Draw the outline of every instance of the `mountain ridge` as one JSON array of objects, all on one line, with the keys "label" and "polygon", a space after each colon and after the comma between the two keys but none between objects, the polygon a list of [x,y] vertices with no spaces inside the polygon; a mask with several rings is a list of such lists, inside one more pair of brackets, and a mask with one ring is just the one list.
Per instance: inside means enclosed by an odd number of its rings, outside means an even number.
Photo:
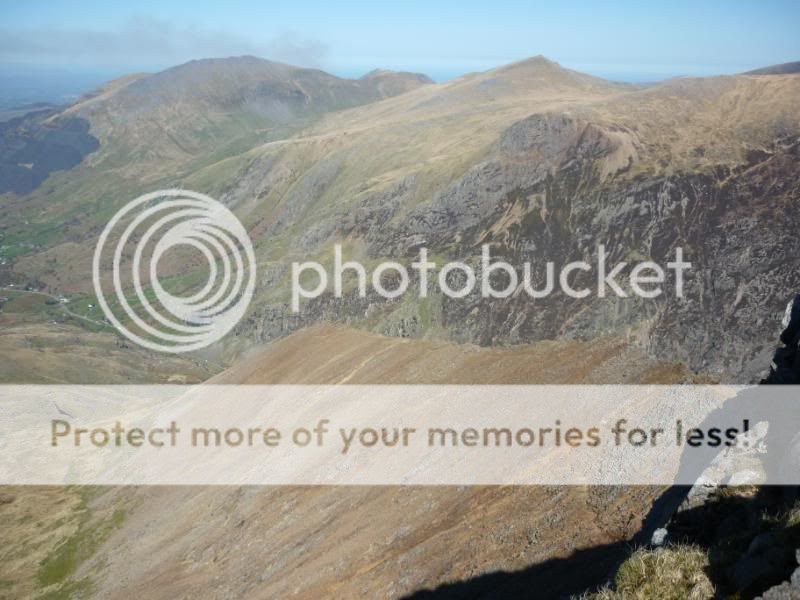
[{"label": "mountain ridge", "polygon": [[209,144],[224,145],[238,139],[255,139],[254,132],[273,132],[273,139],[284,137],[298,128],[306,126],[326,113],[378,101],[432,83],[428,77],[411,73],[387,73],[364,79],[343,79],[317,69],[303,68],[249,56],[191,61],[156,73],[119,79],[68,108],[65,112],[92,122],[92,132],[104,144],[116,143],[123,147],[118,153],[140,159],[178,161],[190,159],[205,151]]},{"label": "mountain ridge", "polygon": [[[266,133],[242,123],[249,136],[237,147],[201,143],[198,158],[166,155],[163,147],[146,156],[127,150],[151,149],[153,139],[178,133],[147,117],[139,140],[127,140],[116,169],[105,170],[99,150],[73,171],[51,176],[49,193],[37,191],[5,207],[4,221],[22,246],[12,268],[58,290],[90,295],[91,247],[101,225],[122,203],[153,189],[179,186],[207,193],[234,210],[252,237],[259,261],[269,270],[236,334],[214,351],[229,355],[322,320],[358,324],[382,334],[404,337],[435,337],[491,345],[624,332],[656,355],[726,376],[737,376],[760,364],[766,341],[756,324],[766,305],[777,309],[796,282],[794,239],[783,231],[794,218],[796,156],[800,131],[800,78],[791,75],[760,77],[746,75],[678,79],[643,88],[609,82],[565,69],[540,56],[440,84],[426,84],[384,100],[319,115],[313,122]],[[439,298],[400,304],[352,297],[308,303],[298,315],[288,311],[288,263],[326,255],[335,242],[344,242],[361,259],[407,258],[422,243],[443,257],[472,260],[480,243],[491,243],[494,254],[516,264],[593,259],[589,252],[602,242],[612,251],[614,261],[637,255],[663,264],[679,244],[695,257],[700,274],[689,285],[691,301],[575,301],[558,297],[532,306],[515,297],[490,302],[477,299],[467,307]],[[702,319],[709,305],[722,312],[735,305],[734,327]],[[722,268],[725,273],[748,272],[710,288],[704,281]],[[185,266],[163,262],[164,275],[180,282]],[[680,318],[693,324],[690,335],[675,336]],[[748,255],[745,237],[759,240],[759,256]],[[70,222],[68,241],[54,223]],[[778,275],[774,257],[785,259]],[[110,124],[124,130],[125,121]],[[180,115],[165,113],[177,123]]]},{"label": "mountain ridge", "polygon": [[760,68],[744,72],[743,75],[772,75],[795,74],[800,73],[800,61],[794,61]]}]

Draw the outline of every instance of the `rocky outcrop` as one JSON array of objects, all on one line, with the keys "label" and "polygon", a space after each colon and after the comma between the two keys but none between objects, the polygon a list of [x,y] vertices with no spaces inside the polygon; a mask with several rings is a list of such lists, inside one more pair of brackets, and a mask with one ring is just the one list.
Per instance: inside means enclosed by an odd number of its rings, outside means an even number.
[{"label": "rocky outcrop", "polygon": [[[800,566],[793,573],[789,581],[773,587],[759,597],[763,600],[800,600]],[[798,563],[800,564],[800,549],[796,554]]]},{"label": "rocky outcrop", "polygon": [[[506,299],[482,299],[476,293],[458,301],[438,296],[415,311],[403,306],[403,318],[426,322],[425,312],[434,303],[441,327],[452,339],[489,345],[559,338],[589,339],[606,334],[626,335],[659,358],[683,362],[694,369],[741,381],[755,381],[769,360],[774,332],[787,297],[800,288],[800,144],[797,139],[777,139],[769,149],[748,155],[745,164],[667,175],[625,174],[636,161],[641,143],[634,132],[561,114],[537,114],[517,122],[502,134],[492,155],[424,203],[404,212],[417,182],[412,175],[362,198],[357,204],[312,223],[294,243],[297,250],[307,253],[334,239],[361,239],[370,258],[390,257],[411,263],[421,245],[445,257],[478,265],[481,244],[491,244],[493,257],[520,266],[530,262],[535,286],[544,282],[546,263],[597,262],[599,245],[606,247],[608,264],[628,263],[619,280],[623,282],[633,263],[650,260],[666,266],[680,246],[693,267],[687,274],[683,298],[676,298],[671,270],[662,296],[648,301],[637,296],[575,299],[556,290],[550,297],[534,301],[519,291]],[[337,176],[337,163],[326,160],[304,174],[271,227],[274,232],[292,223]],[[366,321],[366,307],[382,304],[388,319],[398,304],[354,297],[311,303],[300,316],[280,318],[279,322],[308,323],[321,318],[343,322]],[[591,286],[598,275],[579,273],[572,286]],[[380,321],[378,331],[393,331],[396,325]],[[283,330],[283,326],[259,326],[255,331]],[[277,305],[268,314],[281,313]]]}]

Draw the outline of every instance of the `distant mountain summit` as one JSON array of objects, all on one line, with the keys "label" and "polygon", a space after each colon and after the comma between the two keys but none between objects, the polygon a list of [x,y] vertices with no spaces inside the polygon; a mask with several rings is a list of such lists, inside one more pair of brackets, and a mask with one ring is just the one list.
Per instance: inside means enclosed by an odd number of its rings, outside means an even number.
[{"label": "distant mountain summit", "polygon": [[[302,68],[249,56],[231,58],[195,60],[137,80],[120,91],[119,99],[136,102],[144,101],[146,106],[155,106],[160,103],[177,101],[208,104],[222,108],[237,108],[263,115],[280,122],[312,114],[347,108],[382,99],[432,82],[429,78],[415,74],[380,71],[371,76],[355,80],[340,78],[317,69]],[[393,93],[385,91],[378,80],[396,83]]]},{"label": "distant mountain summit", "polygon": [[381,69],[376,69],[371,71],[358,80],[372,86],[385,98],[396,96],[412,90],[424,85],[436,83],[431,78],[424,74],[408,72],[399,72]]},{"label": "distant mountain summit", "polygon": [[401,72],[379,68],[371,71],[360,78],[362,80],[378,78],[406,80],[415,81],[422,84],[435,83],[432,79],[426,75],[419,73],[400,71]]},{"label": "distant mountain summit", "polygon": [[177,160],[193,156],[208,149],[209,144],[219,147],[243,137],[251,137],[255,131],[278,139],[330,112],[360,106],[404,93],[433,82],[428,77],[419,74],[379,71],[357,80],[340,78],[318,69],[302,68],[250,56],[196,60],[153,74],[118,80],[70,107],[68,113],[89,120],[101,143],[115,146],[114,152],[125,157]]},{"label": "distant mountain summit", "polygon": [[743,74],[747,75],[769,75],[792,74],[800,73],[800,61],[796,61],[794,62],[789,62],[748,71]]}]

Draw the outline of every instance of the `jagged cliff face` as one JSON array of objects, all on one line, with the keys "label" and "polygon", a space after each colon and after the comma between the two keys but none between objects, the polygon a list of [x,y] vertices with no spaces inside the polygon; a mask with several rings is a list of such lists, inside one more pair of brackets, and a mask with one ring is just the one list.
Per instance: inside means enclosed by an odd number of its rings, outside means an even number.
[{"label": "jagged cliff face", "polygon": [[[357,321],[382,315],[381,332],[393,335],[421,335],[429,325],[437,325],[455,339],[488,345],[558,338],[590,339],[599,335],[624,333],[635,337],[655,355],[668,360],[681,360],[696,370],[720,372],[739,379],[753,379],[768,363],[784,300],[800,287],[800,216],[797,208],[800,147],[796,142],[757,162],[705,173],[646,178],[602,185],[583,161],[575,161],[553,175],[497,163],[485,165],[471,174],[469,181],[433,205],[417,210],[398,226],[385,226],[392,209],[383,205],[340,223],[343,235],[362,234],[370,255],[414,258],[413,249],[420,243],[449,256],[478,264],[480,243],[492,243],[494,257],[519,265],[529,261],[533,266],[582,260],[592,263],[601,244],[607,249],[610,264],[644,258],[664,265],[675,258],[675,248],[681,247],[693,265],[686,278],[683,300],[668,292],[656,300],[617,297],[574,299],[560,293],[534,301],[523,293],[507,299],[481,299],[478,295],[462,300],[434,297],[434,317],[419,314],[431,308],[391,304],[374,295],[362,300],[353,294],[339,303],[330,297],[311,302],[300,316],[286,314],[280,304],[251,319],[248,327],[267,327],[262,340],[320,319]],[[476,188],[497,188],[497,199],[471,210],[459,210],[458,200]],[[592,286],[591,274],[573,284]],[[675,289],[670,279],[664,289]],[[537,280],[545,279],[540,267]],[[617,280],[624,281],[627,268]]]},{"label": "jagged cliff face", "polygon": [[[65,291],[91,291],[89,267],[94,238],[112,209],[146,191],[178,185],[213,195],[231,207],[245,224],[255,244],[261,278],[250,313],[219,351],[235,352],[320,321],[348,323],[393,336],[440,337],[492,346],[556,338],[590,339],[609,334],[626,336],[655,356],[740,381],[751,381],[767,364],[785,300],[800,288],[798,226],[800,111],[800,74],[677,79],[644,89],[609,82],[571,71],[540,57],[437,85],[419,76],[376,72],[356,82],[243,58],[227,71],[215,62],[198,63],[112,87],[66,111],[89,120],[102,145],[88,165],[52,180],[47,193],[35,193],[5,211],[3,218],[69,220],[69,241],[59,240],[18,259],[14,269]],[[389,258],[411,264],[423,245],[440,259],[479,263],[481,244],[490,244],[493,257],[518,265],[531,263],[535,287],[541,287],[546,263],[596,262],[599,245],[606,247],[608,264],[632,263],[649,260],[666,265],[680,246],[693,267],[686,275],[685,298],[677,299],[670,279],[661,298],[571,298],[558,291],[535,301],[519,291],[507,299],[447,298],[433,291],[427,300],[410,296],[389,302],[370,292],[364,299],[349,291],[341,300],[328,295],[304,303],[299,314],[290,311],[290,262],[316,260],[330,265],[334,243],[343,243],[347,257],[372,264]],[[223,118],[207,106],[236,106],[236,111],[277,120],[276,101],[293,115],[314,113],[315,123],[250,138],[235,135],[236,145],[203,153],[197,128],[190,131],[191,144],[173,136],[171,126]],[[165,147],[153,147],[149,131],[173,137]],[[581,287],[597,274],[578,274],[572,285]],[[377,99],[363,106],[323,113]],[[99,208],[87,212],[87,201]]]},{"label": "jagged cliff face", "polygon": [[[262,217],[265,238],[290,233],[287,256],[324,256],[334,241],[342,241],[361,259],[400,258],[410,263],[421,245],[444,257],[479,264],[481,244],[490,243],[493,257],[519,265],[530,262],[540,288],[547,261],[560,265],[579,260],[596,263],[599,245],[606,246],[609,264],[629,263],[618,280],[624,281],[632,263],[648,259],[666,266],[680,246],[693,266],[687,274],[683,298],[676,298],[670,272],[663,296],[652,300],[617,297],[574,299],[556,290],[549,298],[534,300],[519,290],[509,299],[482,299],[476,294],[458,301],[435,294],[429,299],[387,302],[373,293],[362,299],[352,292],[341,300],[327,296],[307,302],[299,315],[290,313],[284,301],[260,303],[239,333],[263,341],[319,320],[361,323],[384,334],[417,337],[435,332],[460,341],[491,345],[557,338],[591,339],[605,334],[626,335],[656,356],[737,381],[752,381],[768,365],[784,301],[800,287],[800,242],[798,238],[800,153],[798,117],[786,104],[787,97],[800,98],[800,78],[782,77],[767,82],[783,99],[772,97],[764,107],[755,78],[677,81],[655,90],[626,91],[602,89],[598,101],[566,103],[556,109],[549,98],[538,102],[549,109],[517,119],[518,102],[497,108],[510,123],[483,143],[474,144],[455,131],[456,144],[465,143],[472,160],[460,163],[464,171],[445,182],[450,164],[438,168],[436,158],[418,154],[416,167],[363,178],[352,202],[341,192],[361,143],[370,144],[369,134],[348,147],[336,147],[320,134],[313,143],[320,158],[289,187],[290,202],[280,201]],[[287,280],[287,262],[276,260],[262,283],[265,298]],[[290,151],[256,163],[270,182],[276,170],[296,160]],[[413,112],[434,99],[416,102],[400,97],[396,103]],[[579,274],[573,287],[592,286],[597,274]],[[254,184],[268,205],[274,187]],[[432,185],[430,171],[443,173],[439,185]],[[242,189],[230,191],[227,199],[235,203]],[[389,140],[397,135],[391,126],[383,129]],[[668,110],[672,98],[679,110]]]}]

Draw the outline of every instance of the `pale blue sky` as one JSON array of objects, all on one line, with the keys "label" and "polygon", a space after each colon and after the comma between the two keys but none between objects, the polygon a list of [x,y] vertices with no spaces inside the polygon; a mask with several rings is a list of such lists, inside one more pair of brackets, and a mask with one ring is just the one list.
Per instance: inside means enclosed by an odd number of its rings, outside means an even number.
[{"label": "pale blue sky", "polygon": [[622,80],[646,80],[672,76],[728,73],[800,59],[800,0],[739,1],[597,2],[408,1],[389,3],[376,1],[224,2],[146,0],[128,3],[92,0],[79,2],[26,0],[0,3],[0,65],[42,65],[111,72],[159,69],[194,58],[251,54],[298,64],[317,66],[341,75],[356,76],[376,67],[423,71],[438,79],[491,67],[540,53],[572,68]]}]

